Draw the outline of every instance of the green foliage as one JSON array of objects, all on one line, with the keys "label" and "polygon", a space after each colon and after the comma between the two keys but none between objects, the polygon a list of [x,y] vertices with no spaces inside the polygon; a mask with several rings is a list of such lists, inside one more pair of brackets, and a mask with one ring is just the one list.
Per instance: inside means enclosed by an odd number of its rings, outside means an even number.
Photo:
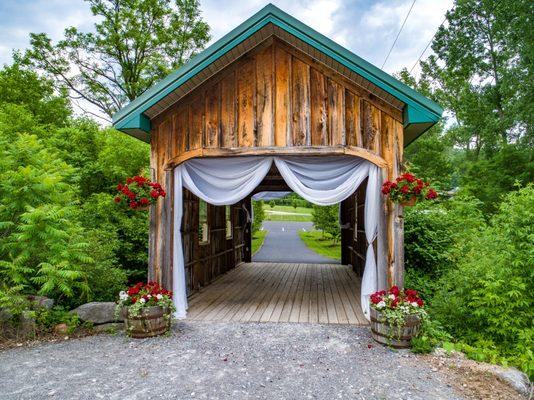
[{"label": "green foliage", "polygon": [[513,364],[518,365],[532,376],[534,372],[534,329],[532,325],[534,318],[534,301],[532,294],[534,287],[534,270],[531,265],[534,258],[534,187],[530,185],[515,192],[508,194],[489,224],[476,234],[465,238],[464,243],[458,243],[459,247],[456,267],[449,270],[438,282],[438,290],[432,301],[432,313],[453,336],[470,346],[499,354]]},{"label": "green foliage", "polygon": [[325,206],[320,206],[314,205],[312,212],[312,220],[315,228],[330,236],[334,242],[337,242],[341,236],[341,230],[339,224],[339,205]]},{"label": "green foliage", "polygon": [[59,324],[67,324],[67,334],[72,334],[77,327],[81,325],[81,322],[76,314],[67,312],[64,307],[59,306],[55,306],[49,310],[45,308],[38,308],[35,312],[35,321],[40,331],[45,332],[52,332],[55,326]]},{"label": "green foliage", "polygon": [[263,207],[263,201],[259,200],[261,201],[252,201],[253,214],[252,229],[252,235],[254,236],[260,229],[265,218],[265,213]]},{"label": "green foliage", "polygon": [[259,249],[260,249],[264,242],[266,235],[267,237],[268,231],[266,230],[258,230],[254,232],[252,239],[251,252],[253,256]]},{"label": "green foliage", "polygon": [[276,205],[276,204],[275,200],[270,200],[269,203],[269,205],[271,209],[275,207]]},{"label": "green foliage", "polygon": [[200,17],[199,4],[197,0],[86,0],[89,4],[92,12],[98,21],[91,32],[81,32],[75,27],[70,27],[65,30],[63,39],[56,44],[44,33],[30,35],[31,49],[26,53],[25,61],[44,71],[61,87],[68,88],[72,94],[85,100],[110,117],[127,103],[137,97],[158,81],[167,75],[170,71],[179,67],[202,48],[209,39],[209,27]]},{"label": "green foliage", "polygon": [[335,241],[329,237],[325,237],[322,232],[316,231],[299,231],[298,233],[300,238],[305,244],[310,249],[318,254],[337,260],[341,260],[341,246],[339,241]]},{"label": "green foliage", "polygon": [[450,347],[452,336],[446,332],[439,322],[426,317],[421,322],[421,328],[417,336],[411,339],[411,350],[415,353],[431,353],[436,347],[441,346],[446,349]]}]

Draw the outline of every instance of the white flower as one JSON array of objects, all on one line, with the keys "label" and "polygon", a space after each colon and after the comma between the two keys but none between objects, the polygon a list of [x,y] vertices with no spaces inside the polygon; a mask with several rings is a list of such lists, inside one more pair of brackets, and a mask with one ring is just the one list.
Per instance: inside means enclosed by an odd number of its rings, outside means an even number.
[{"label": "white flower", "polygon": [[386,303],[384,301],[380,301],[376,306],[378,309],[382,309],[382,308],[386,307]]},{"label": "white flower", "polygon": [[149,294],[148,293],[147,297],[150,298],[153,296]]},{"label": "white flower", "polygon": [[413,302],[410,304],[414,307],[418,307],[418,303],[417,302]]},{"label": "white flower", "polygon": [[156,297],[159,301],[160,300],[163,298],[162,294],[157,294]]},{"label": "white flower", "polygon": [[395,299],[395,295],[394,294],[390,294],[388,297],[389,299],[394,300]]},{"label": "white flower", "polygon": [[129,296],[125,291],[121,291],[119,294],[119,299],[122,301],[127,300]]},{"label": "white flower", "polygon": [[144,304],[146,301],[143,297],[142,299],[141,297],[140,302]]}]

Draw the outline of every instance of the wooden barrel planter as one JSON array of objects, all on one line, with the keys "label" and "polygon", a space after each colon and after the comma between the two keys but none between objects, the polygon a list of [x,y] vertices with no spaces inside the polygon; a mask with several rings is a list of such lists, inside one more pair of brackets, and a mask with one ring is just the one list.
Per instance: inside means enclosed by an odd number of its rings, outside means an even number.
[{"label": "wooden barrel planter", "polygon": [[385,321],[380,312],[372,308],[371,308],[370,313],[372,338],[376,341],[382,344],[395,348],[409,348],[411,340],[419,332],[420,326],[420,317],[413,315],[408,315],[405,320],[405,324],[399,329],[399,327],[395,325],[391,325]]},{"label": "wooden barrel planter", "polygon": [[145,338],[157,336],[167,332],[170,328],[171,322],[171,316],[169,310],[163,308],[158,306],[143,308],[138,315],[132,315],[128,312],[125,318],[126,331],[129,336],[135,338]]}]

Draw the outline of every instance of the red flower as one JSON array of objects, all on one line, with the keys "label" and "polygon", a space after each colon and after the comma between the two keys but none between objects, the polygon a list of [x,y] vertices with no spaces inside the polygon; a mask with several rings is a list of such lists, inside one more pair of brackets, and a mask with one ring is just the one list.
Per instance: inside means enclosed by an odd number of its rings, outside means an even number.
[{"label": "red flower", "polygon": [[130,192],[126,195],[130,198],[129,199],[133,201],[133,199],[134,201],[136,197],[135,193],[131,192]]},{"label": "red flower", "polygon": [[149,204],[150,203],[149,199],[148,199],[144,197],[140,199],[140,204],[144,206]]},{"label": "red flower", "polygon": [[122,191],[123,187],[123,185],[119,183],[117,186],[117,189],[119,192]]},{"label": "red flower", "polygon": [[424,301],[421,299],[417,299],[416,301],[419,307],[423,307],[424,305]]},{"label": "red flower", "polygon": [[114,198],[114,201],[117,203],[121,202],[121,198],[118,196]]},{"label": "red flower", "polygon": [[392,187],[390,188],[397,188],[398,184],[397,186],[397,183],[393,182],[390,186]]},{"label": "red flower", "polygon": [[416,296],[417,298],[418,292],[416,290],[410,289],[406,289],[405,292],[406,296],[415,298]]},{"label": "red flower", "polygon": [[159,192],[160,196],[165,197],[166,196],[166,192],[164,190],[160,190]]},{"label": "red flower", "polygon": [[401,192],[405,194],[408,194],[410,190],[409,186],[405,185],[401,188]]},{"label": "red flower", "polygon": [[155,199],[157,199],[159,196],[160,195],[158,191],[157,190],[153,190],[150,192],[150,196]]},{"label": "red flower", "polygon": [[429,190],[426,196],[427,199],[436,199],[438,197],[438,193],[433,189],[429,189]]},{"label": "red flower", "polygon": [[137,208],[138,204],[136,201],[131,201],[129,206],[131,206],[129,207],[133,209]]},{"label": "red flower", "polygon": [[389,293],[394,295],[397,296],[400,294],[400,291],[398,287],[397,286],[393,286],[389,289]]},{"label": "red flower", "polygon": [[129,178],[131,177],[127,178],[126,182],[127,184],[131,184],[133,182],[133,178]]},{"label": "red flower", "polygon": [[403,176],[403,178],[407,180],[408,182],[413,183],[415,180],[416,179],[414,175],[409,173],[405,173]]},{"label": "red flower", "polygon": [[393,309],[395,309],[397,306],[399,302],[399,300],[400,299],[396,298],[391,302],[390,307]]}]

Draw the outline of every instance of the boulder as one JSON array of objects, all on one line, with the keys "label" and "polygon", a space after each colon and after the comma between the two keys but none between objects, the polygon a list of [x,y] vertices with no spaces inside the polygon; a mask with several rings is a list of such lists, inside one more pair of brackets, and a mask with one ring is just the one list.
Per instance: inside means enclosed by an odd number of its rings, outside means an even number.
[{"label": "boulder", "polygon": [[122,317],[119,315],[117,318],[115,313],[116,305],[114,302],[91,302],[82,305],[75,309],[70,312],[76,314],[77,314],[80,319],[85,322],[90,322],[94,324],[102,324],[111,322],[122,321]]},{"label": "boulder", "polygon": [[495,372],[497,376],[504,380],[516,390],[523,395],[528,396],[530,392],[531,388],[530,389],[531,384],[526,374],[514,368],[508,368],[496,367]]},{"label": "boulder", "polygon": [[45,296],[35,295],[31,295],[27,297],[32,306],[32,309],[43,308],[50,310],[53,306],[54,304],[54,300],[46,297]]}]

